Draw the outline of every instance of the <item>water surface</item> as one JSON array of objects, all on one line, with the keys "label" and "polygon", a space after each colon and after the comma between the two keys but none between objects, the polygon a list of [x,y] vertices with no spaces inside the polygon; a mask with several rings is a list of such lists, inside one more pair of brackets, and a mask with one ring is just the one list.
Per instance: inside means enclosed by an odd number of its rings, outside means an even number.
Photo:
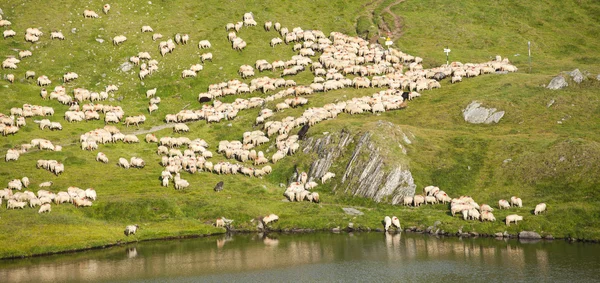
[{"label": "water surface", "polygon": [[598,282],[600,278],[600,245],[585,243],[568,243],[563,241],[523,243],[516,240],[442,238],[425,235],[411,234],[359,233],[348,234],[316,233],[316,234],[268,235],[251,234],[164,241],[146,242],[100,250],[15,260],[0,261],[0,282],[232,282],[313,282],[317,281],[336,282],[409,282],[418,281],[447,282],[457,280],[470,280],[477,282]]}]

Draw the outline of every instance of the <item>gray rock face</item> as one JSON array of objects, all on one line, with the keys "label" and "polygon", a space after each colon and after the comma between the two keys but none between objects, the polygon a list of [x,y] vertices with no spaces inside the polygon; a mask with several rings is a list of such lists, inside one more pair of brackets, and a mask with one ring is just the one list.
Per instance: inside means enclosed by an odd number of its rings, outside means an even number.
[{"label": "gray rock face", "polygon": [[573,80],[577,83],[581,83],[585,78],[584,76],[579,69],[575,69],[569,73]]},{"label": "gray rock face", "polygon": [[518,236],[519,239],[541,239],[541,237],[538,233],[531,231],[523,231],[519,233]]},{"label": "gray rock face", "polygon": [[128,72],[135,66],[131,63],[129,62],[125,62],[119,66],[118,70],[122,71],[123,72]]},{"label": "gray rock face", "polygon": [[564,77],[559,75],[559,76],[553,78],[546,88],[553,90],[556,90],[561,89],[568,86],[568,84],[566,81]]},{"label": "gray rock face", "polygon": [[364,213],[356,209],[352,208],[342,208],[346,214],[354,216],[357,216],[364,215]]},{"label": "gray rock face", "polygon": [[[319,179],[330,170],[332,164],[341,162],[339,160],[343,153],[347,156],[346,147],[352,143],[356,144],[349,160],[345,166],[345,171],[341,178],[340,184],[343,188],[344,192],[355,196],[368,197],[378,202],[386,200],[394,204],[401,203],[404,196],[414,196],[416,186],[411,173],[407,166],[403,164],[393,164],[393,160],[385,160],[389,168],[384,168],[384,157],[380,156],[379,148],[371,140],[371,133],[367,132],[358,137],[345,132],[340,133],[332,133],[318,139],[310,138],[304,144],[302,149],[305,154],[316,153],[318,157],[311,165],[309,172],[309,179]],[[336,184],[333,190],[338,189]]]},{"label": "gray rock face", "polygon": [[494,123],[498,123],[505,113],[504,111],[498,111],[494,108],[488,108],[482,107],[480,103],[476,101],[472,101],[463,111],[463,116],[466,122],[474,124],[479,124],[483,123],[487,124]]}]

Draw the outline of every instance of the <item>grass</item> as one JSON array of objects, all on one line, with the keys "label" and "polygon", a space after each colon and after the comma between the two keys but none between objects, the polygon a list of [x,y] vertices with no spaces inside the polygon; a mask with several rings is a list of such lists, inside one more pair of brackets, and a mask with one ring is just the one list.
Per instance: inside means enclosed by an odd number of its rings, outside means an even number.
[{"label": "grass", "polygon": [[[356,34],[357,17],[365,14],[362,1],[280,1],[246,2],[227,5],[217,1],[190,2],[182,1],[135,1],[114,4],[110,13],[98,19],[83,19],[81,13],[86,7],[100,12],[103,2],[59,1],[50,6],[42,1],[17,2],[9,0],[2,4],[5,18],[11,21],[17,37],[0,41],[0,56],[17,55],[13,49],[31,49],[34,56],[22,60],[17,70],[0,70],[0,74],[14,73],[18,80],[13,84],[0,81],[0,113],[27,103],[54,107],[56,114],[51,120],[62,122],[63,131],[41,131],[31,118],[16,136],[0,137],[0,148],[4,151],[41,136],[63,146],[63,152],[31,151],[16,161],[0,165],[0,184],[28,175],[34,192],[41,181],[54,181],[53,190],[66,190],[68,186],[95,187],[100,198],[92,207],[77,209],[70,205],[54,205],[50,214],[38,215],[36,210],[0,210],[0,227],[11,227],[0,232],[0,257],[24,256],[156,238],[225,232],[209,224],[218,216],[232,218],[237,229],[255,229],[250,219],[273,212],[281,217],[274,229],[347,227],[349,221],[361,228],[378,228],[384,215],[397,215],[405,226],[427,227],[440,220],[445,231],[476,231],[483,233],[530,231],[562,237],[600,239],[599,179],[600,136],[598,82],[591,79],[557,92],[543,88],[555,74],[576,68],[598,74],[600,41],[596,40],[600,7],[595,1],[546,1],[546,6],[515,1],[474,2],[406,1],[392,7],[392,12],[403,18],[404,32],[394,45],[410,54],[423,57],[426,68],[446,62],[441,48],[451,47],[451,61],[482,62],[497,54],[508,57],[521,71],[507,75],[487,75],[452,85],[443,80],[441,89],[425,92],[405,110],[373,115],[347,115],[310,127],[309,137],[319,137],[324,132],[348,131],[358,137],[369,130],[387,165],[401,164],[410,168],[419,191],[429,184],[438,185],[451,196],[471,195],[480,203],[496,204],[497,200],[519,194],[526,207],[496,212],[497,220],[515,212],[526,217],[520,225],[507,227],[502,223],[478,223],[450,217],[446,205],[415,208],[398,207],[344,194],[339,180],[353,146],[331,167],[338,177],[331,183],[316,188],[324,202],[320,204],[283,202],[281,183],[286,184],[295,167],[307,171],[314,156],[299,153],[276,164],[272,174],[262,179],[208,174],[183,175],[192,185],[185,192],[159,186],[160,160],[154,144],[112,144],[99,147],[110,159],[109,165],[95,162],[96,153],[79,150],[78,135],[103,126],[101,121],[68,124],[62,117],[68,107],[39,98],[39,86],[23,79],[26,69],[49,76],[56,86],[62,73],[75,70],[81,78],[66,84],[68,90],[81,86],[96,91],[114,83],[120,86],[114,98],[123,97],[122,101],[106,101],[102,104],[121,105],[128,116],[146,113],[145,90],[156,87],[162,103],[141,128],[161,125],[165,114],[201,107],[196,98],[209,84],[236,78],[239,66],[260,59],[272,60],[292,57],[291,46],[270,47],[267,42],[278,34],[263,31],[261,27],[242,29],[239,34],[249,45],[241,54],[232,50],[226,40],[225,23],[238,21],[245,12],[252,11],[259,25],[266,20],[279,21],[284,26]],[[245,131],[257,129],[253,124],[258,109],[244,111],[233,121],[216,124],[190,123],[190,138],[205,138],[214,153],[219,140],[239,140]],[[473,100],[507,112],[502,121],[494,125],[472,125],[464,122],[460,111]],[[159,62],[159,71],[140,83],[136,73],[117,71],[118,66],[139,51],[149,51]],[[378,90],[347,89],[309,96],[309,105],[275,114],[274,119],[299,115],[306,108],[344,99],[369,95]],[[140,34],[141,25],[150,25],[167,38],[177,33],[190,33],[191,43],[161,58],[150,34]],[[180,79],[180,71],[198,62],[202,52],[212,52],[215,60],[206,63],[196,79]],[[55,159],[65,163],[66,172],[58,177],[34,166],[37,159]],[[119,157],[141,156],[148,165],[143,169],[120,169],[116,164]],[[45,34],[37,45],[23,42],[22,35],[27,27],[40,27]],[[393,20],[388,14],[378,16],[391,1],[379,1],[374,8],[375,20]],[[124,237],[123,226],[136,223],[142,227],[136,237]],[[533,217],[531,211],[538,202],[548,203],[548,215]],[[110,43],[113,35],[125,34],[129,39],[119,48]],[[66,41],[51,41],[48,35],[51,30],[62,30]],[[528,73],[526,42],[532,41],[533,65]],[[345,215],[341,207],[355,207],[366,213],[362,216]],[[304,85],[313,79],[306,71],[292,79]],[[214,48],[204,51],[197,48],[198,40],[209,39]],[[223,179],[225,190],[216,194],[211,188]],[[158,136],[182,136],[166,129],[154,133]],[[278,77],[280,72],[266,72],[259,76]],[[411,144],[404,143],[402,135],[411,136]],[[118,127],[124,132],[133,132],[135,128]],[[220,154],[212,161],[226,160]],[[36,5],[49,6],[45,9],[35,9]],[[232,102],[237,96],[222,99]],[[271,145],[259,147],[265,152]],[[396,144],[404,146],[406,155]],[[553,12],[560,6],[560,15]],[[265,96],[254,94],[241,97]]]}]

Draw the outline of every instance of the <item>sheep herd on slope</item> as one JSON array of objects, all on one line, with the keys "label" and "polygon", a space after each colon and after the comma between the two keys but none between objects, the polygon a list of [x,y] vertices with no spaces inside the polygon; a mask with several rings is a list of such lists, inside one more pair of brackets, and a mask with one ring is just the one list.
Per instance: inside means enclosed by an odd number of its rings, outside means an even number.
[{"label": "sheep herd on slope", "polygon": [[[234,120],[241,111],[259,111],[254,123],[261,129],[244,132],[240,140],[221,140],[213,151],[209,150],[210,146],[203,138],[156,136],[150,133],[145,136],[145,143],[156,143],[164,170],[160,174],[161,185],[167,187],[171,181],[176,190],[187,189],[191,184],[182,177],[182,173],[210,172],[216,174],[239,174],[259,178],[272,172],[272,165],[300,149],[299,136],[291,133],[297,128],[309,126],[347,114],[379,113],[405,108],[409,100],[422,96],[420,92],[441,87],[440,81],[448,77],[453,84],[463,79],[503,71],[514,72],[518,69],[505,58],[498,56],[493,60],[481,63],[457,63],[426,69],[422,66],[422,59],[393,48],[386,49],[363,39],[336,32],[325,33],[319,30],[304,29],[300,27],[288,28],[278,22],[266,21],[263,26],[265,32],[276,34],[268,43],[274,49],[283,44],[290,45],[297,54],[289,58],[271,61],[259,59],[252,64],[243,64],[239,69],[241,81],[235,78],[209,85],[206,92],[198,94],[199,107],[165,115],[165,123],[172,123],[174,133],[190,133],[188,124],[203,120],[208,124]],[[79,141],[82,150],[97,151],[105,143],[140,143],[139,138],[132,134],[123,134],[115,125],[138,126],[146,121],[146,115],[127,116],[120,105],[100,104],[120,90],[116,83],[93,89],[77,88],[68,91],[69,83],[81,76],[74,72],[67,72],[60,78],[53,78],[55,86],[48,76],[40,75],[37,79],[42,99],[55,100],[70,107],[64,114],[64,120],[70,123],[104,119],[106,126],[81,134]],[[52,107],[25,104],[10,109],[10,115],[0,113],[0,131],[4,136],[18,134],[19,129],[27,126],[26,118],[50,117],[35,121],[41,129],[62,130],[60,122],[50,120],[55,114]],[[485,210],[468,197],[453,199],[442,191],[429,188],[424,194],[404,198],[404,205],[417,205],[450,201],[452,212],[460,212],[465,219],[494,220],[491,210]],[[303,172],[298,182],[292,182],[283,194],[291,201],[320,201],[318,193],[309,191],[318,185],[312,179],[319,179],[324,183],[336,176],[329,171],[322,176],[309,176]],[[379,88],[374,94],[307,108],[312,94],[329,92],[346,88]],[[255,28],[257,24],[252,13],[245,13],[240,22],[225,24],[226,37],[234,50],[241,52],[250,44],[261,44],[250,38],[243,39],[240,35],[244,28]],[[141,51],[125,59],[139,68],[138,79],[143,80],[159,70],[159,60],[152,57],[152,51]],[[194,79],[204,69],[203,63],[213,60],[213,53],[219,53],[207,39],[200,39],[198,49],[211,51],[200,54],[200,61],[181,71],[181,78]],[[20,155],[35,147],[41,150],[61,151],[62,147],[47,140],[34,139],[31,143],[7,150],[5,162],[17,162]],[[181,48],[193,48],[187,44],[195,39],[187,33],[177,33],[171,38],[158,43],[158,52],[166,63],[165,56]],[[2,63],[2,69],[16,70],[20,62],[34,55],[30,50],[19,50],[18,56],[9,56]],[[146,167],[143,159],[136,157],[115,157],[119,166],[125,169]],[[156,112],[161,101],[158,87],[146,90],[149,114]],[[55,160],[39,160],[37,166],[58,175],[65,171],[65,165]],[[302,106],[305,111],[299,116],[289,116],[279,120],[271,119],[275,113]],[[37,28],[28,28],[24,35],[27,42],[35,43],[42,39],[44,33]],[[315,76],[309,85],[302,85],[289,78],[307,70]],[[19,33],[9,29],[12,22],[0,18],[0,26],[4,28],[4,39],[14,38]],[[152,33],[152,41],[162,40],[164,36],[147,24],[141,27],[141,33]],[[276,150],[270,157],[254,147],[268,143],[274,144]],[[123,35],[115,35],[112,40],[115,47],[134,43]],[[220,102],[221,97],[256,93],[248,99],[238,98],[230,103]],[[82,14],[87,20],[102,20],[96,12],[86,9]],[[95,157],[98,162],[109,163],[109,156],[99,151]],[[70,203],[81,203],[82,192],[68,196]],[[50,39],[64,40],[65,36],[59,31],[51,31]],[[28,69],[24,80],[35,78],[36,72]],[[210,161],[216,154],[220,154],[229,161]],[[10,185],[1,197],[12,200]],[[7,81],[15,83],[15,74],[4,74]],[[105,15],[111,8],[108,3],[101,8]],[[507,217],[507,225],[520,219]],[[136,229],[127,229],[126,234],[135,234]],[[536,207],[536,214],[545,210],[545,203],[543,208]],[[275,103],[273,110],[266,107],[271,103]],[[256,78],[257,71],[266,75]]]}]

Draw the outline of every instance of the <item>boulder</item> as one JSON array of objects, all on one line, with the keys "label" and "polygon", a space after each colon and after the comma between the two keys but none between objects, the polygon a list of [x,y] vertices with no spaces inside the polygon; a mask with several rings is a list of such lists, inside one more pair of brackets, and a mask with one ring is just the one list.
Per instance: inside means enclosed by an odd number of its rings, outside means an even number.
[{"label": "boulder", "polygon": [[556,90],[561,89],[568,86],[568,84],[565,79],[564,77],[559,75],[559,76],[554,77],[551,81],[547,86],[546,88],[553,90]]},{"label": "boulder", "polygon": [[364,215],[364,213],[356,209],[352,208],[342,208],[346,214],[354,216],[357,216]]},{"label": "boulder", "polygon": [[463,111],[463,116],[466,122],[474,124],[479,124],[483,123],[487,124],[494,123],[498,123],[505,113],[504,111],[498,111],[494,108],[488,108],[482,107],[480,103],[476,101],[472,101]]},{"label": "boulder", "polygon": [[518,236],[519,239],[541,239],[541,237],[538,233],[531,231],[523,231],[519,233]]},{"label": "boulder", "polygon": [[576,83],[581,83],[585,78],[585,77],[578,68],[574,70],[569,73],[569,74]]},{"label": "boulder", "polygon": [[123,72],[128,72],[135,66],[131,63],[129,62],[125,62],[119,66],[118,70],[122,71]]}]

